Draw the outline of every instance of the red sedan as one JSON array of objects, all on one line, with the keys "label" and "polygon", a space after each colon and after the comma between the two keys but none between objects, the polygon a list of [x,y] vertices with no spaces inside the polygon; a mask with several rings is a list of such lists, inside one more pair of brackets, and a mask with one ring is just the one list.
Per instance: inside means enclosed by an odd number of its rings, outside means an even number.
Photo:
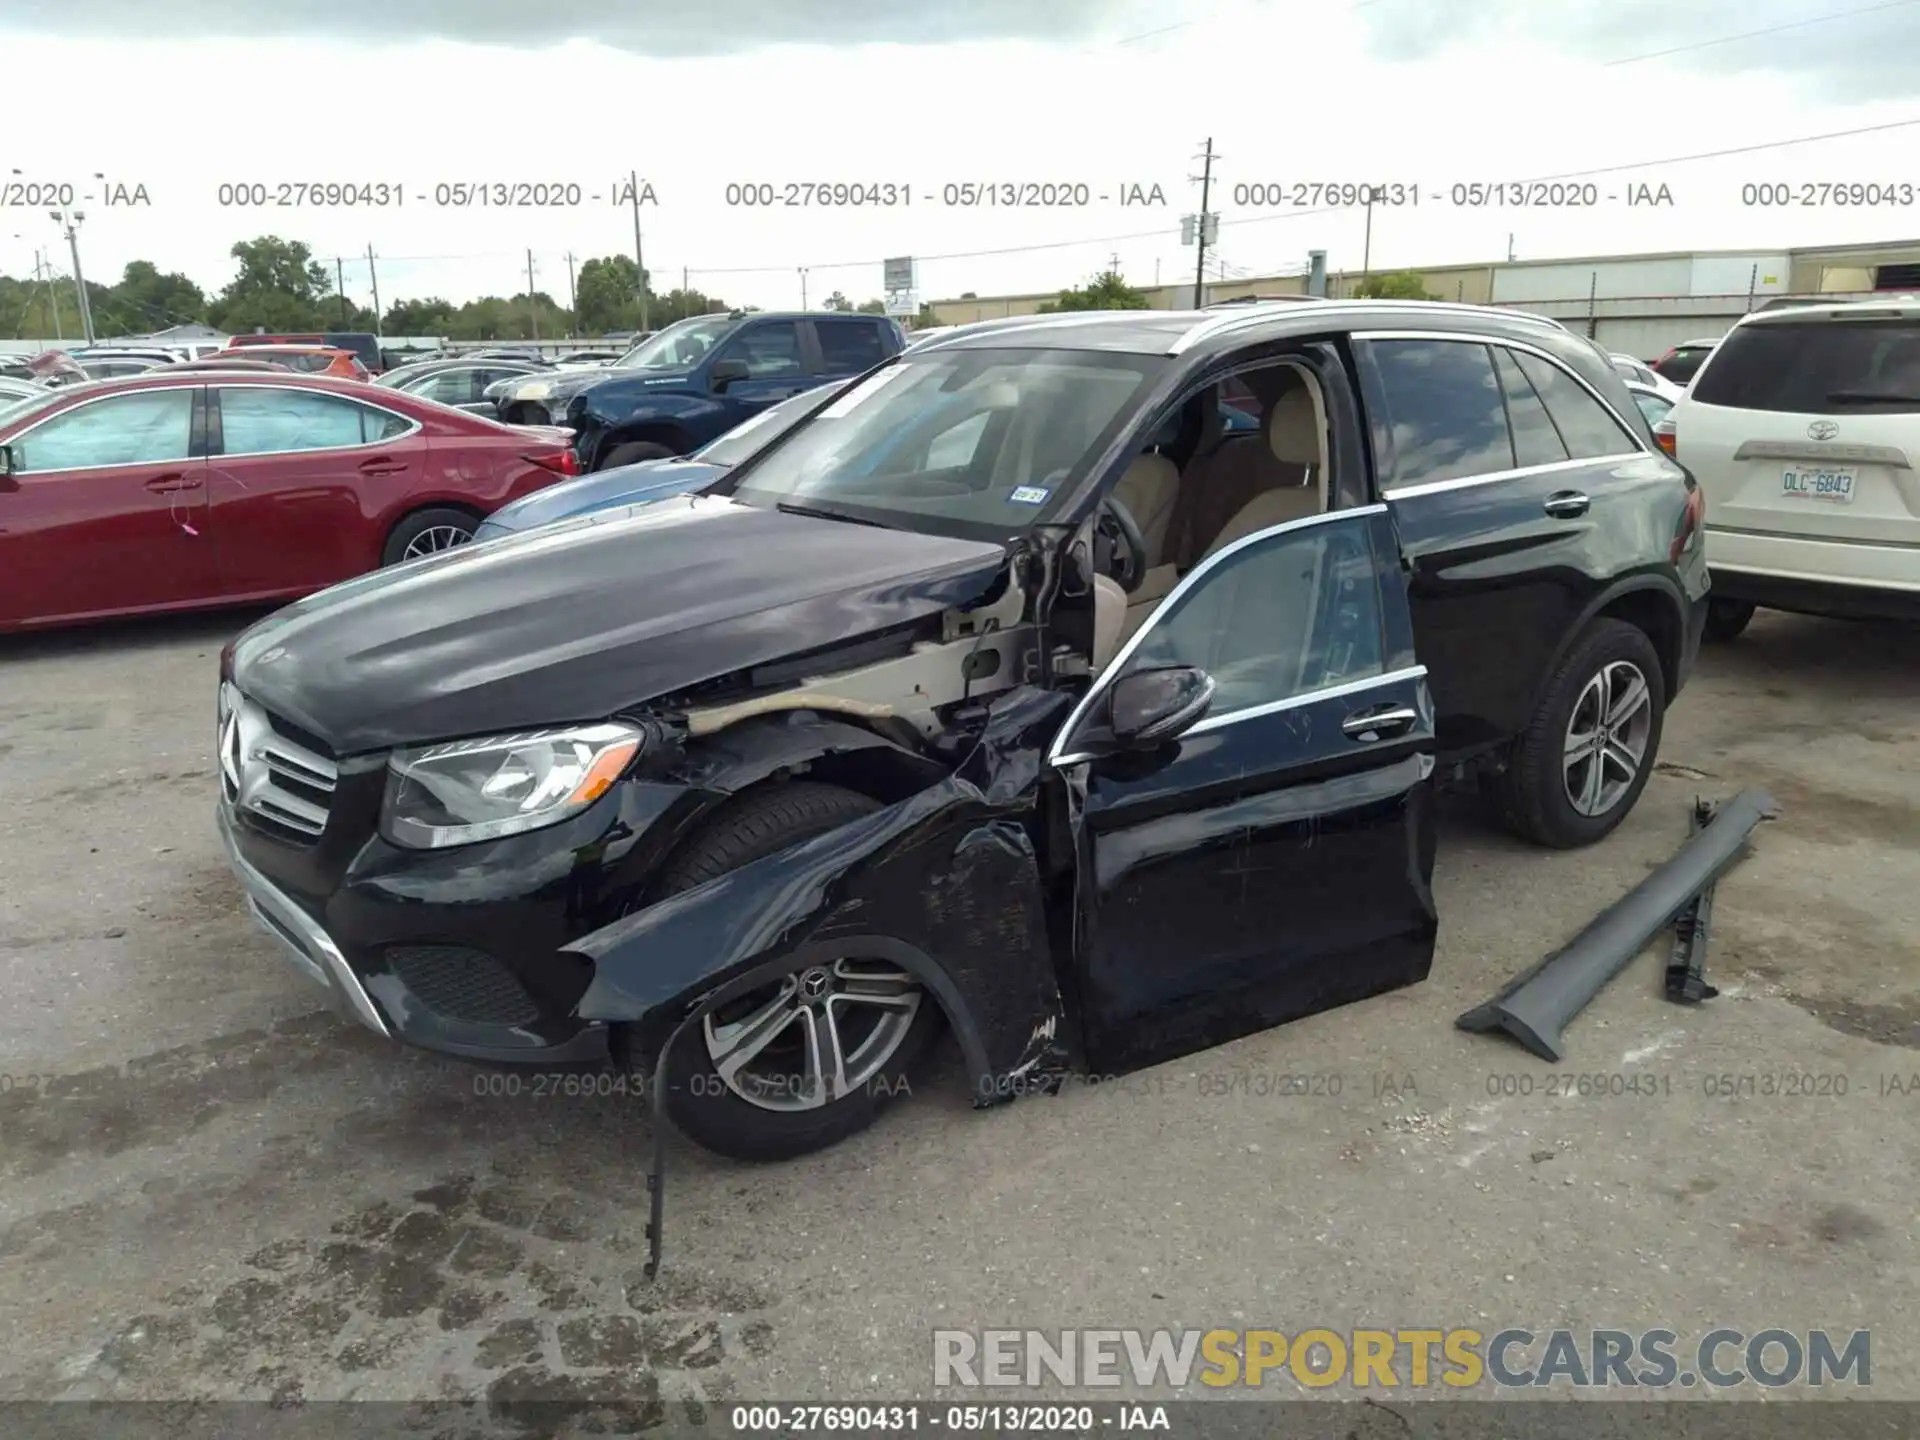
[{"label": "red sedan", "polygon": [[506,425],[397,391],[320,376],[266,373],[169,375],[162,371],[52,391],[0,408],[0,632],[171,610],[290,601],[357,574],[464,543],[487,513],[579,471],[566,430]]}]

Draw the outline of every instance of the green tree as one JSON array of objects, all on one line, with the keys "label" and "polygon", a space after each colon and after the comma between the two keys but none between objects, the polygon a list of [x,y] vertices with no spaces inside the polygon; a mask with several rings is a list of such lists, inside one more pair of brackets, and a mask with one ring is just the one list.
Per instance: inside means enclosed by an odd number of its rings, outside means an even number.
[{"label": "green tree", "polygon": [[333,293],[333,280],[305,243],[269,235],[235,243],[229,254],[239,263],[239,273],[223,290],[218,301],[211,309],[212,323],[233,333],[261,327],[270,333],[322,329],[332,320],[325,302]]},{"label": "green tree", "polygon": [[397,302],[389,308],[381,327],[383,334],[399,336],[443,336],[448,334],[456,308],[446,299],[431,297],[419,300]]},{"label": "green tree", "polygon": [[1417,271],[1403,270],[1370,275],[1360,280],[1352,289],[1352,298],[1406,299],[1437,301],[1440,297],[1427,291],[1422,277]]},{"label": "green tree", "polygon": [[886,311],[885,301],[876,298],[862,302],[857,308],[857,313],[872,315],[884,315]]},{"label": "green tree", "polygon": [[111,287],[88,286],[98,332],[103,335],[140,333],[183,323],[205,322],[208,310],[208,298],[186,275],[176,272],[160,273],[152,262],[137,259],[126,264],[120,281]]},{"label": "green tree", "polygon": [[822,303],[822,308],[829,311],[848,312],[853,311],[853,305],[841,291],[835,289]]},{"label": "green tree", "polygon": [[1059,292],[1058,300],[1042,303],[1036,313],[1052,313],[1068,311],[1151,309],[1149,301],[1143,292],[1128,285],[1117,271],[1108,270],[1095,275],[1085,286]]},{"label": "green tree", "polygon": [[924,302],[920,307],[913,321],[913,328],[920,329],[938,327],[943,323],[939,318],[932,304]]},{"label": "green tree", "polygon": [[696,289],[676,289],[654,298],[650,305],[648,319],[650,328],[658,329],[681,319],[714,312],[725,313],[730,308],[724,300],[706,294]]},{"label": "green tree", "polygon": [[581,334],[597,334],[638,328],[642,277],[632,257],[614,255],[586,260],[576,276],[574,302]]}]

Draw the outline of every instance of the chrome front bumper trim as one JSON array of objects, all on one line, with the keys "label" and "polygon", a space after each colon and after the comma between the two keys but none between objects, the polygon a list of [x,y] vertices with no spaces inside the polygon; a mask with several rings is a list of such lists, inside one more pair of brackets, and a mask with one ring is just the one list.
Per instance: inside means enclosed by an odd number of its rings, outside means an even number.
[{"label": "chrome front bumper trim", "polygon": [[246,889],[249,913],[265,932],[278,941],[288,957],[305,976],[324,987],[344,995],[357,1020],[384,1038],[392,1038],[392,1032],[336,944],[309,916],[241,855],[225,804],[217,806],[217,824],[231,867]]}]

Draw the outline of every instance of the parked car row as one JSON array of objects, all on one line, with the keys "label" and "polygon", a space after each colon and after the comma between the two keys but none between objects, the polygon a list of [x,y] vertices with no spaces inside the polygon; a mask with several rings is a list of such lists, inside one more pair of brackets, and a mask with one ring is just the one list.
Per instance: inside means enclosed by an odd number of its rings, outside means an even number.
[{"label": "parked car row", "polygon": [[[1114,1074],[1424,978],[1434,955],[1434,786],[1475,782],[1517,833],[1552,848],[1594,844],[1629,814],[1657,760],[1665,711],[1692,671],[1709,596],[1701,498],[1601,349],[1551,320],[1464,305],[1334,300],[1318,304],[1051,316],[957,328],[909,349],[871,316],[708,316],[663,330],[602,377],[514,400],[569,422],[572,456],[612,466],[521,501],[530,528],[387,568],[301,599],[245,630],[220,656],[218,825],[255,914],[303,972],[377,1035],[496,1063],[663,1062],[673,1120],[713,1150],[759,1160],[819,1149],[867,1124],[949,1025],[981,1100],[1010,1097],[1073,1064]],[[286,377],[447,428],[489,423],[392,389]],[[233,431],[225,385],[209,382],[184,431],[213,473]]]}]

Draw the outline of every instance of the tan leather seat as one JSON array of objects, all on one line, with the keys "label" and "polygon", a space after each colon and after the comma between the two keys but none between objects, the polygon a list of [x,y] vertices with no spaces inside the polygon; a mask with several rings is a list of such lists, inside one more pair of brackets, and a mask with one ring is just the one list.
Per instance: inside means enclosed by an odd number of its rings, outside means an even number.
[{"label": "tan leather seat", "polygon": [[1255,494],[1215,534],[1200,558],[1211,555],[1243,538],[1269,528],[1320,513],[1323,508],[1327,428],[1317,388],[1303,378],[1300,384],[1281,393],[1267,416],[1265,430],[1268,453],[1284,469],[1278,473],[1291,483],[1276,484]]},{"label": "tan leather seat", "polygon": [[1115,485],[1114,495],[1125,507],[1138,526],[1147,545],[1147,554],[1141,559],[1148,570],[1161,564],[1167,535],[1180,485],[1180,474],[1177,466],[1163,454],[1149,451],[1136,458]]},{"label": "tan leather seat", "polygon": [[1092,666],[1096,673],[1110,662],[1129,632],[1126,626],[1129,613],[1128,594],[1118,582],[1104,575],[1096,575],[1093,581],[1094,627]]}]

